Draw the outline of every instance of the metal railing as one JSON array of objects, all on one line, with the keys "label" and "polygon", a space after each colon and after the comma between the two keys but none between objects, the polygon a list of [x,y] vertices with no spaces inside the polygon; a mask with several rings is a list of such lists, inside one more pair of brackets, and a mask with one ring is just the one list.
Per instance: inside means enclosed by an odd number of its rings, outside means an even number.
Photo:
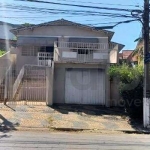
[{"label": "metal railing", "polygon": [[[104,48],[106,48],[106,45],[109,46],[107,45],[109,44],[104,44],[103,47],[101,47],[101,49],[98,49],[100,47],[96,47],[99,45],[102,45],[99,43],[77,43],[61,42],[57,42],[59,43],[54,43],[54,61],[57,62],[69,62],[86,63],[93,63],[106,62],[108,59],[108,48],[104,50]],[[69,46],[69,50],[68,48],[67,46]],[[74,46],[76,47],[73,47]],[[79,46],[81,47],[78,47]],[[103,51],[102,49],[103,48]]]},{"label": "metal railing", "polygon": [[18,105],[26,105],[24,104],[31,105],[46,105],[46,68],[48,67],[42,66],[28,65],[24,65],[20,71],[19,74],[15,74],[19,71],[15,71],[11,68],[7,71],[5,80],[3,84],[1,84],[0,89],[0,104],[3,104],[6,98],[6,100],[7,104]]},{"label": "metal railing", "polygon": [[27,103],[34,104],[36,105],[40,102],[44,102],[46,105],[46,67],[42,66],[27,65],[25,68],[24,78],[18,98],[21,102],[23,100]]},{"label": "metal railing", "polygon": [[106,50],[104,51],[108,50],[108,44],[106,43],[89,43],[75,42],[55,42],[55,46],[56,44],[58,48],[62,48],[77,49],[85,49],[98,50],[102,50],[100,51]]},{"label": "metal railing", "polygon": [[51,63],[53,59],[53,53],[47,52],[38,52],[38,65],[41,66],[51,66]]},{"label": "metal railing", "polygon": [[14,100],[19,89],[24,76],[24,72],[25,72],[24,66],[23,65],[22,69],[21,69],[19,74],[13,86],[13,98]]}]

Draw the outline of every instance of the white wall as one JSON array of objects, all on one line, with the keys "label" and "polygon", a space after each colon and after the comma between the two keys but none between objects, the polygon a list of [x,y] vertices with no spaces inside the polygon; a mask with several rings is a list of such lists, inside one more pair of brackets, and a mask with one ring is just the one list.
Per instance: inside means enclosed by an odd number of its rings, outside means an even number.
[{"label": "white wall", "polygon": [[119,55],[118,46],[117,44],[110,52],[110,63],[118,63],[119,59]]},{"label": "white wall", "polygon": [[150,99],[146,98],[144,98],[143,101],[143,124],[145,128],[150,128]]}]

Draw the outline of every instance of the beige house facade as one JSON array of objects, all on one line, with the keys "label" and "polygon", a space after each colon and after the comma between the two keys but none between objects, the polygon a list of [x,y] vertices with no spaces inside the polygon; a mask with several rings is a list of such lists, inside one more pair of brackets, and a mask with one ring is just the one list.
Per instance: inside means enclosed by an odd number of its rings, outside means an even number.
[{"label": "beige house facade", "polygon": [[11,54],[16,55],[16,60],[14,64],[14,69],[16,74],[16,78],[14,82],[12,93],[12,99],[17,101],[21,100],[28,101],[45,101],[47,105],[60,104],[76,104],[112,106],[112,103],[110,97],[110,84],[108,72],[108,69],[111,63],[118,63],[118,56],[119,52],[123,47],[123,45],[111,41],[114,34],[113,32],[99,29],[95,27],[91,27],[80,24],[66,20],[62,19],[60,20],[52,21],[47,23],[14,29],[10,31],[17,36],[17,45],[16,49],[11,50]]}]

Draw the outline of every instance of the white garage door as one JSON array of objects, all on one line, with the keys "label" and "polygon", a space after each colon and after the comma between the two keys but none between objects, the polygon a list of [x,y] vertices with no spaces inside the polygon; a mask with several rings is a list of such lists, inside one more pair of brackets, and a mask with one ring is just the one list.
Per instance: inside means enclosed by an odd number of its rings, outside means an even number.
[{"label": "white garage door", "polygon": [[70,104],[96,104],[105,105],[105,75],[104,70],[100,69],[67,69],[66,71],[65,96],[65,103]]}]

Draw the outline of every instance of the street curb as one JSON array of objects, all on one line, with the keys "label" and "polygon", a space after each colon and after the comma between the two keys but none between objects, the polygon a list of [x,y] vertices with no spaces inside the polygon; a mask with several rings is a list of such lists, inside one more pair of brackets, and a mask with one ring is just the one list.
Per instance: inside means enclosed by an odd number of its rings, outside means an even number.
[{"label": "street curb", "polygon": [[54,127],[50,127],[50,129],[57,131],[67,131],[71,132],[84,131],[88,131],[92,129],[83,129],[79,128],[81,129],[77,128],[64,128]]},{"label": "street curb", "polygon": [[0,131],[50,131],[50,129],[48,128],[44,128],[40,127],[42,128],[36,127],[25,127],[21,126],[23,127],[0,127]]},{"label": "street curb", "polygon": [[107,132],[120,132],[128,134],[135,134],[133,133],[138,134],[150,134],[150,131],[139,130],[135,131],[137,130],[112,130],[98,129],[85,129],[71,128],[60,128],[52,127],[50,128],[56,131],[64,131],[75,132],[88,131],[92,131]]},{"label": "street curb", "polygon": [[40,127],[42,128],[36,127],[32,127],[34,128],[28,127],[17,127],[16,130],[21,131],[50,131],[50,129],[48,128],[44,128]]},{"label": "street curb", "polygon": [[77,128],[67,128],[51,127],[46,127],[48,128],[40,127],[41,128],[37,127],[26,127],[20,126],[22,127],[0,127],[0,131],[50,131],[48,132],[52,131],[65,132],[83,132],[85,131],[90,132],[105,133],[113,133],[118,132],[128,134],[150,134],[150,129],[149,131],[143,130],[113,130],[97,129],[83,129],[79,128],[81,129]]},{"label": "street curb", "polygon": [[130,134],[150,134],[150,131],[144,131],[142,130],[143,131],[139,130],[135,131],[137,130],[133,131],[127,130],[122,130],[123,133]]}]

